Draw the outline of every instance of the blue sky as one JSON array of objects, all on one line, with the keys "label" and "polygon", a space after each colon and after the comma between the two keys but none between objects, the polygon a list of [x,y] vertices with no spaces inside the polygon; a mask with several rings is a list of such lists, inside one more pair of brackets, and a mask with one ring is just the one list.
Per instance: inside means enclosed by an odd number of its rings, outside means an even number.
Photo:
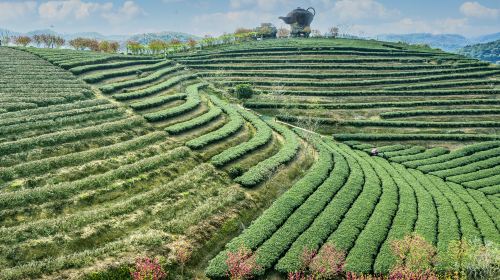
[{"label": "blue sky", "polygon": [[105,34],[128,34],[164,31],[178,31],[201,35],[217,35],[234,30],[239,27],[254,27],[263,22],[271,22],[278,26],[286,26],[276,17],[284,15],[289,11],[299,6],[306,8],[312,5],[318,11],[311,28],[324,32],[331,26],[339,26],[348,33],[359,35],[372,35],[386,33],[413,33],[418,32],[441,33],[456,33],[468,36],[476,36],[500,31],[500,0],[482,0],[474,1],[452,0],[143,0],[50,0],[28,1],[0,0],[0,27],[23,32],[38,29],[52,28],[59,32],[67,33],[96,31]]}]

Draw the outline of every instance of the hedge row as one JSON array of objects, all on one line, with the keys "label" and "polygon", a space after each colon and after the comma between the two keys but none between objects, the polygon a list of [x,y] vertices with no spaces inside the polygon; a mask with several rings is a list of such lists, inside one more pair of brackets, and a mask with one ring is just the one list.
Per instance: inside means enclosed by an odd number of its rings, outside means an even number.
[{"label": "hedge row", "polygon": [[[434,65],[430,64],[412,65],[392,65],[388,64],[384,65],[356,64],[300,64],[300,69],[315,70],[331,70],[335,69],[356,70],[399,70],[403,71],[408,70],[431,69],[458,69],[461,67],[489,66],[489,63],[479,62],[466,63]],[[206,70],[286,70],[284,69],[297,70],[297,65],[290,63],[286,63],[284,64],[271,64],[249,65],[227,64],[191,64],[190,67],[195,69]]]},{"label": "hedge row", "polygon": [[170,134],[179,134],[194,128],[202,126],[210,122],[221,115],[223,111],[218,107],[214,106],[206,113],[201,115],[190,120],[172,125],[164,129]]},{"label": "hedge row", "polygon": [[[443,88],[464,87],[480,85],[491,86],[500,84],[500,80],[496,79],[494,80],[484,79],[478,79],[480,80],[462,81],[456,81],[437,83],[422,83],[414,85],[409,85],[392,87],[386,88],[386,90],[405,91],[421,90],[424,89]],[[474,89],[471,90],[474,91]]]},{"label": "hedge row", "polygon": [[272,236],[279,228],[290,216],[317,188],[328,176],[333,165],[333,158],[331,153],[323,144],[319,138],[312,141],[319,153],[319,158],[302,178],[283,194],[247,228],[237,237],[226,244],[226,249],[220,253],[210,261],[205,274],[210,277],[225,277],[227,274],[227,266],[226,264],[227,252],[238,250],[241,245],[253,250]]},{"label": "hedge row", "polygon": [[415,134],[379,134],[359,133],[357,134],[335,134],[334,138],[341,141],[346,140],[376,141],[398,141],[421,140],[450,141],[463,141],[484,140],[484,141],[500,139],[500,135],[482,134]]},{"label": "hedge row", "polygon": [[[53,119],[72,116],[81,114],[85,114],[95,112],[111,109],[117,109],[117,105],[106,102],[100,102],[101,104],[88,106],[84,106],[88,104],[92,104],[91,102],[87,102],[79,105],[85,105],[81,107],[74,105],[73,109],[69,109],[73,106],[61,106],[60,108],[53,108],[57,111],[41,110],[41,112],[46,111],[45,113],[31,114],[26,115],[19,117],[2,118],[0,121],[0,126],[6,126],[29,122],[35,122],[49,119]],[[60,110],[61,107],[69,108],[65,110]],[[37,110],[29,110],[33,112]]]},{"label": "hedge row", "polygon": [[[476,171],[465,173],[449,176],[445,180],[450,181],[457,183],[463,183],[473,181],[482,180],[491,182],[491,184],[481,185],[476,188],[484,187],[500,183],[500,181],[495,180],[491,178],[496,175],[500,175],[500,165],[494,166],[489,168],[476,170]],[[471,185],[478,185],[477,181]]]},{"label": "hedge row", "polygon": [[461,238],[467,240],[472,240],[477,237],[481,235],[473,216],[466,204],[463,201],[448,185],[447,183],[440,178],[431,175],[430,179],[434,181],[434,185],[436,186],[438,190],[442,192],[445,197],[449,200],[453,207],[459,221],[460,228]]},{"label": "hedge row", "polygon": [[[465,190],[469,195],[470,193],[471,198],[480,205],[492,220],[497,228],[500,232],[500,211],[485,195],[485,194],[480,191],[479,191],[472,189],[465,189]],[[463,187],[459,189],[463,190]]]},{"label": "hedge row", "polygon": [[357,153],[363,153],[359,151],[353,153],[358,157],[358,161],[365,175],[365,183],[359,195],[347,212],[337,228],[329,237],[326,243],[334,245],[337,248],[345,252],[349,252],[353,247],[359,235],[367,223],[370,217],[373,213],[382,193],[381,183],[379,178],[373,169],[366,160],[362,160]]},{"label": "hedge row", "polygon": [[328,177],[286,220],[272,235],[272,236],[259,246],[254,255],[257,263],[260,267],[260,272],[264,273],[267,270],[272,267],[294,242],[300,236],[305,232],[322,212],[336,194],[343,186],[349,174],[349,169],[344,158],[337,153],[333,153],[334,157],[334,166]]},{"label": "hedge row", "polygon": [[[383,243],[380,247],[373,266],[376,273],[387,273],[393,266],[395,262],[395,259],[390,246],[392,240],[402,239],[413,231],[418,217],[417,212],[418,210],[415,192],[410,184],[402,176],[403,171],[398,171],[390,164],[385,160],[376,156],[374,159],[386,172],[398,187],[398,208],[394,216],[389,230]],[[431,219],[428,223],[432,223]]]},{"label": "hedge row", "polygon": [[440,172],[445,172],[447,170],[463,166],[469,164],[488,159],[498,156],[500,153],[500,143],[495,141],[487,144],[481,144],[475,145],[471,147],[466,147],[460,150],[451,153],[442,157],[439,157],[439,161],[435,162],[431,160],[425,162],[420,164],[417,168],[422,171],[427,173]]},{"label": "hedge row", "polygon": [[363,127],[367,126],[378,127],[406,127],[429,128],[451,128],[474,127],[500,127],[500,122],[494,121],[457,122],[443,122],[421,121],[383,121],[361,120],[341,120],[319,117],[305,117],[285,115],[277,115],[276,118],[285,122],[293,122],[312,121],[322,125],[337,125],[346,126]]},{"label": "hedge row", "polygon": [[121,101],[145,97],[155,94],[168,89],[176,85],[181,82],[188,80],[197,78],[197,74],[187,74],[183,75],[175,76],[165,81],[155,85],[139,90],[131,92],[126,93],[114,94],[113,97],[114,98]]},{"label": "hedge row", "polygon": [[371,166],[381,181],[382,193],[378,202],[372,214],[357,238],[354,245],[347,256],[346,261],[346,270],[364,273],[371,273],[380,248],[385,241],[391,227],[393,217],[395,216],[398,209],[398,199],[399,201],[398,187],[387,172],[375,161],[370,159],[367,154],[362,155]]},{"label": "hedge row", "polygon": [[166,134],[163,132],[156,132],[135,138],[131,140],[90,150],[68,154],[60,156],[31,161],[8,167],[2,168],[0,166],[0,178],[4,180],[10,180],[22,177],[37,175],[43,174],[55,169],[68,166],[74,166],[95,160],[107,158],[121,154],[127,151],[139,149],[146,146],[162,140],[166,138]]},{"label": "hedge row", "polygon": [[201,100],[198,91],[200,87],[206,86],[206,84],[200,83],[191,85],[186,88],[187,97],[186,102],[181,105],[150,113],[144,115],[145,119],[151,122],[161,121],[164,120],[181,115],[196,108],[201,104]]},{"label": "hedge row", "polygon": [[93,65],[95,64],[81,66],[72,68],[70,70],[73,74],[77,75],[92,71],[101,70],[113,69],[131,66],[137,65],[150,64],[154,64],[160,62],[160,60],[154,60],[150,59],[148,60],[141,60],[123,61],[101,64]]},{"label": "hedge row", "polygon": [[140,101],[129,104],[129,106],[135,110],[141,110],[148,109],[160,106],[167,103],[177,100],[182,100],[186,98],[188,94],[184,93],[179,93],[175,94],[167,95],[162,95],[145,99],[145,100]]},{"label": "hedge row", "polygon": [[469,162],[464,162],[459,166],[452,168],[431,172],[429,173],[438,176],[442,178],[473,172],[478,170],[490,168],[495,166],[500,165],[500,157],[498,151],[497,154],[490,158],[481,160],[475,157],[476,161],[468,163]]},{"label": "hedge row", "polygon": [[420,181],[422,186],[431,194],[435,202],[437,208],[438,218],[437,247],[438,258],[442,258],[445,257],[448,251],[448,245],[450,241],[459,240],[461,236],[460,231],[460,224],[456,214],[455,210],[450,202],[437,187],[434,180],[431,180],[431,176],[425,176],[419,171],[410,169],[409,171]]},{"label": "hedge row", "polygon": [[229,117],[230,121],[220,128],[216,130],[186,142],[187,146],[193,149],[200,149],[208,145],[224,139],[232,135],[242,128],[245,123],[244,119],[242,117],[233,106],[219,99],[215,96],[211,95],[210,97],[211,101],[216,105],[214,106],[220,107]]},{"label": "hedge row", "polygon": [[[333,153],[335,164],[328,180],[332,187],[335,193],[333,197],[315,219],[311,225],[296,239],[283,257],[276,264],[275,269],[284,273],[298,271],[302,266],[302,255],[305,249],[312,250],[318,250],[331,233],[335,231],[343,216],[360,193],[364,183],[364,175],[362,170],[355,158],[349,154],[338,148],[338,144],[327,142],[329,151]],[[326,179],[322,186],[328,186]]]},{"label": "hedge row", "polygon": [[448,110],[414,110],[404,111],[386,112],[380,113],[380,117],[385,118],[397,118],[419,116],[431,116],[454,115],[479,115],[496,114],[500,114],[500,109],[450,109]]},{"label": "hedge row", "polygon": [[106,99],[92,99],[88,100],[85,100],[62,104],[26,110],[4,114],[3,113],[2,118],[0,121],[0,125],[8,125],[17,123],[21,122],[32,121],[42,118],[47,115],[59,113],[63,113],[66,111],[83,109],[85,108],[110,104]]},{"label": "hedge row", "polygon": [[56,145],[71,141],[80,140],[96,137],[123,130],[132,128],[143,123],[143,119],[134,117],[113,122],[105,123],[100,125],[78,129],[62,131],[53,133],[46,134],[29,138],[25,138],[17,141],[0,143],[0,154],[5,155],[16,153],[37,147],[53,146]]},{"label": "hedge row", "polygon": [[298,152],[300,148],[300,142],[296,134],[284,126],[271,121],[266,121],[268,125],[272,127],[276,131],[284,137],[284,143],[281,149],[274,155],[264,160],[259,162],[242,175],[234,179],[234,181],[246,187],[254,186],[260,183],[270,176],[278,167],[292,160]]},{"label": "hedge row", "polygon": [[153,82],[165,76],[176,72],[177,71],[182,69],[182,67],[178,65],[166,68],[157,71],[143,78],[141,78],[114,83],[102,86],[100,89],[103,93],[111,93],[118,90],[125,88],[138,86],[148,84]]},{"label": "hedge row", "polygon": [[126,165],[117,168],[101,174],[89,176],[77,181],[67,182],[35,188],[0,194],[0,204],[3,209],[9,209],[23,205],[32,204],[37,204],[49,201],[53,201],[68,198],[86,189],[92,188],[94,189],[105,186],[116,180],[123,180],[155,169],[169,163],[183,159],[189,155],[189,150],[185,147],[179,147],[169,152],[148,158]]},{"label": "hedge row", "polygon": [[429,172],[435,170],[439,170],[440,164],[458,158],[471,155],[477,152],[484,151],[490,149],[495,148],[500,146],[500,142],[496,141],[492,141],[490,142],[486,142],[469,145],[464,147],[464,148],[453,151],[451,153],[431,158],[413,161],[409,162],[405,162],[405,165],[411,168],[415,168],[419,167],[419,169],[425,172]]},{"label": "hedge row", "polygon": [[16,139],[20,137],[20,133],[27,131],[29,131],[30,136],[35,130],[39,130],[38,134],[43,133],[48,133],[57,130],[61,130],[64,126],[73,125],[83,126],[96,125],[103,122],[108,122],[124,116],[124,109],[113,108],[112,109],[96,110],[92,112],[61,117],[51,119],[27,122],[6,126],[0,127],[0,135],[5,136],[11,134],[15,134]]},{"label": "hedge row", "polygon": [[373,72],[365,73],[361,72],[347,73],[303,73],[297,72],[288,73],[280,72],[264,72],[260,71],[246,72],[230,72],[226,71],[222,72],[214,71],[216,72],[205,72],[201,75],[208,76],[237,77],[262,77],[285,78],[323,79],[350,78],[372,78],[395,77],[409,77],[413,76],[436,75],[444,74],[465,73],[463,72],[471,73],[488,70],[495,70],[495,68],[484,66],[479,67],[457,68],[451,69],[432,71],[392,72]]},{"label": "hedge row", "polygon": [[251,152],[266,144],[272,140],[272,129],[258,116],[248,111],[239,109],[238,112],[249,122],[254,126],[256,130],[254,136],[248,141],[239,144],[239,145],[231,147],[216,155],[211,158],[211,163],[218,167],[220,167],[230,162],[242,157],[246,154]]},{"label": "hedge row", "polygon": [[216,52],[201,54],[178,56],[173,56],[172,58],[181,60],[195,60],[203,58],[204,59],[236,57],[245,57],[259,56],[263,57],[282,56],[318,55],[346,55],[369,56],[387,56],[392,57],[419,56],[423,56],[427,57],[432,56],[441,56],[443,54],[426,52],[404,51],[385,51],[373,49],[355,50],[347,50],[325,49],[326,50],[313,49],[280,50],[273,50],[263,51],[258,49],[256,52]]},{"label": "hedge row", "polygon": [[485,210],[486,208],[482,202],[486,202],[482,199],[475,198],[461,186],[457,184],[451,183],[446,184],[449,186],[455,195],[458,195],[467,205],[471,212],[478,227],[480,231],[484,241],[488,242],[489,241],[496,243],[500,242],[499,230],[495,224],[495,220]]},{"label": "hedge row", "polygon": [[118,60],[135,60],[154,59],[153,57],[141,56],[132,56],[119,55],[115,56],[110,56],[102,58],[86,58],[64,61],[66,62],[57,63],[57,65],[65,69],[70,69],[76,67],[92,64],[99,64],[111,61]]},{"label": "hedge row", "polygon": [[434,157],[449,153],[449,150],[445,148],[441,147],[434,147],[436,148],[431,148],[419,153],[411,155],[404,155],[394,156],[390,158],[390,161],[401,163],[405,165],[406,165],[406,162],[412,162],[416,160],[420,160]]},{"label": "hedge row", "polygon": [[102,81],[106,79],[124,76],[131,75],[142,72],[150,71],[154,71],[166,66],[173,65],[173,61],[165,60],[151,65],[141,66],[127,69],[112,71],[114,72],[97,73],[86,76],[82,79],[88,83],[96,83]]},{"label": "hedge row", "polygon": [[469,181],[461,184],[469,188],[476,189],[480,189],[480,190],[488,187],[489,188],[494,188],[496,185],[497,192],[491,192],[491,194],[499,194],[500,192],[500,175],[498,170],[495,170],[496,173],[492,173],[490,177],[479,179],[473,181]]},{"label": "hedge row", "polygon": [[413,155],[421,153],[425,151],[425,148],[421,146],[408,146],[404,149],[402,149],[395,151],[390,151],[384,152],[382,156],[385,157],[390,158],[394,157],[401,156]]},{"label": "hedge row", "polygon": [[[189,60],[178,60],[178,62],[188,65],[197,64],[203,64],[242,63],[285,63],[296,64],[319,63],[326,63],[331,64],[340,63],[376,63],[381,62],[386,63],[386,62],[409,63],[425,63],[432,59],[426,58],[357,58],[341,59],[319,58],[296,58],[278,59],[274,58],[266,59],[245,59],[237,58],[235,59],[205,59],[195,60],[197,59]],[[448,60],[450,59],[455,60],[455,58],[443,57],[439,57],[439,59],[444,60]]]},{"label": "hedge row", "polygon": [[[258,80],[222,81],[223,84],[230,85],[245,83],[251,83],[260,86],[271,86],[275,85],[286,86],[315,87],[340,87],[363,86],[376,85],[397,84],[420,83],[431,81],[438,81],[460,79],[482,78],[494,75],[500,74],[500,70],[490,70],[492,71],[487,71],[472,73],[461,74],[443,75],[430,76],[413,78],[399,79],[364,80],[341,81],[327,82],[309,81],[305,80],[301,81],[277,80]],[[481,82],[485,82],[484,78]],[[500,83],[499,79],[498,83]]]},{"label": "hedge row", "polygon": [[[304,103],[272,102],[260,101],[246,102],[244,103],[245,107],[258,109],[265,108],[285,108],[308,109],[353,109],[376,108],[399,107],[433,106],[469,105],[500,105],[500,100],[494,99],[462,99],[460,100],[432,100],[422,101],[390,102],[342,103]],[[397,112],[388,112],[391,113],[399,113]]]},{"label": "hedge row", "polygon": [[[356,90],[348,91],[341,90],[337,91],[308,91],[296,90],[292,91],[288,90],[280,90],[278,94],[285,95],[310,96],[433,96],[440,95],[444,96],[453,95],[479,95],[496,94],[500,94],[500,90],[496,89],[471,89],[463,90],[457,89],[459,90],[443,90],[411,91],[391,91],[387,90],[365,91],[354,91]],[[265,93],[271,93],[264,90],[261,91]]]}]

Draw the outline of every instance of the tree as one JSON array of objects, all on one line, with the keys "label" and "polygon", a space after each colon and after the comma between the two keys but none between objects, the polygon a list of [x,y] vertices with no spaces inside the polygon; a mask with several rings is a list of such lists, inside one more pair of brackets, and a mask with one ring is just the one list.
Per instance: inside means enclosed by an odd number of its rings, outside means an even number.
[{"label": "tree", "polygon": [[11,39],[11,34],[10,32],[5,30],[0,33],[0,47],[3,43],[3,45],[8,45]]},{"label": "tree", "polygon": [[108,41],[102,40],[104,41],[100,41],[98,45],[99,51],[104,52],[109,52],[110,47],[110,43]]},{"label": "tree", "polygon": [[120,47],[120,44],[119,43],[115,41],[111,41],[109,45],[109,52],[116,53],[117,53]]},{"label": "tree", "polygon": [[322,37],[320,30],[316,29],[312,30],[311,33],[312,37]]},{"label": "tree", "polygon": [[153,40],[149,42],[148,46],[152,53],[154,54],[158,54],[162,52],[162,51],[165,52],[165,51],[168,47],[168,43],[164,41],[160,40]]},{"label": "tree", "polygon": [[64,45],[66,41],[65,40],[64,38],[57,36],[53,36],[54,45],[58,48],[59,48]]},{"label": "tree", "polygon": [[134,41],[128,41],[126,45],[127,47],[127,54],[129,50],[132,54],[137,54],[141,53],[144,49],[142,45],[138,42]]},{"label": "tree", "polygon": [[339,33],[339,28],[335,26],[334,26],[330,28],[328,34],[330,37],[334,38],[338,37]]},{"label": "tree", "polygon": [[36,34],[33,36],[33,40],[37,46],[38,47],[40,47],[41,46],[43,42],[42,37],[43,36],[39,34]]},{"label": "tree", "polygon": [[191,38],[190,38],[187,43],[190,48],[190,49],[194,49],[196,47],[197,43],[197,41]]},{"label": "tree", "polygon": [[14,41],[16,45],[20,45],[24,47],[31,43],[32,39],[28,36],[18,36],[14,38]]},{"label": "tree", "polygon": [[73,39],[68,42],[70,46],[74,48],[76,50],[84,50],[85,48],[85,38],[78,37],[78,38]]},{"label": "tree", "polygon": [[279,28],[277,32],[277,37],[280,38],[285,38],[289,37],[290,33],[290,30],[287,29],[282,27],[283,28]]},{"label": "tree", "polygon": [[241,98],[246,99],[251,98],[254,93],[254,91],[251,86],[250,84],[240,84],[235,87],[235,93],[236,93],[238,98]]}]

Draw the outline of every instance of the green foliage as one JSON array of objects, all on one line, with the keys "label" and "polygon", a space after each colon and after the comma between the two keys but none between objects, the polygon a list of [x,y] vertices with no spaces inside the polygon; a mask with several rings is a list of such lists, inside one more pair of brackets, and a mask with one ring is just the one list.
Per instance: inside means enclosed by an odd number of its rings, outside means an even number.
[{"label": "green foliage", "polygon": [[500,39],[495,41],[479,44],[470,45],[462,48],[457,51],[460,54],[470,57],[494,63],[500,62]]},{"label": "green foliage", "polygon": [[241,115],[249,122],[254,126],[256,130],[254,136],[248,141],[232,147],[216,155],[211,158],[211,163],[215,165],[220,167],[245,155],[255,150],[269,142],[272,138],[272,129],[263,121],[256,115],[248,111],[239,109],[238,112]]},{"label": "green foliage", "polygon": [[244,99],[248,99],[252,97],[254,93],[254,91],[251,86],[252,85],[246,84],[238,84],[240,85],[236,85],[234,92],[235,92],[238,98]]},{"label": "green foliage", "polygon": [[160,92],[168,89],[184,81],[197,78],[197,74],[186,74],[184,75],[180,75],[172,77],[165,81],[149,87],[139,90],[125,93],[115,94],[112,97],[118,100],[122,101],[150,96]]}]

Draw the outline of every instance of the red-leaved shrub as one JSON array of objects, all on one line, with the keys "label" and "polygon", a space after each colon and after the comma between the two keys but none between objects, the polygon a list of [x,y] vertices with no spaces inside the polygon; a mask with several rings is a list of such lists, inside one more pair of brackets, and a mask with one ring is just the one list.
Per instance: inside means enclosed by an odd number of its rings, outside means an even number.
[{"label": "red-leaved shrub", "polygon": [[255,258],[252,253],[252,251],[244,247],[240,247],[236,252],[228,252],[228,258],[226,259],[226,263],[228,267],[228,271],[227,276],[232,280],[236,280],[251,279],[255,271],[259,269],[259,267],[256,263]]},{"label": "red-leaved shrub", "polygon": [[145,257],[136,259],[135,265],[135,269],[131,273],[132,278],[135,280],[159,280],[166,279],[167,274],[162,268],[157,259],[150,260],[152,259]]}]

